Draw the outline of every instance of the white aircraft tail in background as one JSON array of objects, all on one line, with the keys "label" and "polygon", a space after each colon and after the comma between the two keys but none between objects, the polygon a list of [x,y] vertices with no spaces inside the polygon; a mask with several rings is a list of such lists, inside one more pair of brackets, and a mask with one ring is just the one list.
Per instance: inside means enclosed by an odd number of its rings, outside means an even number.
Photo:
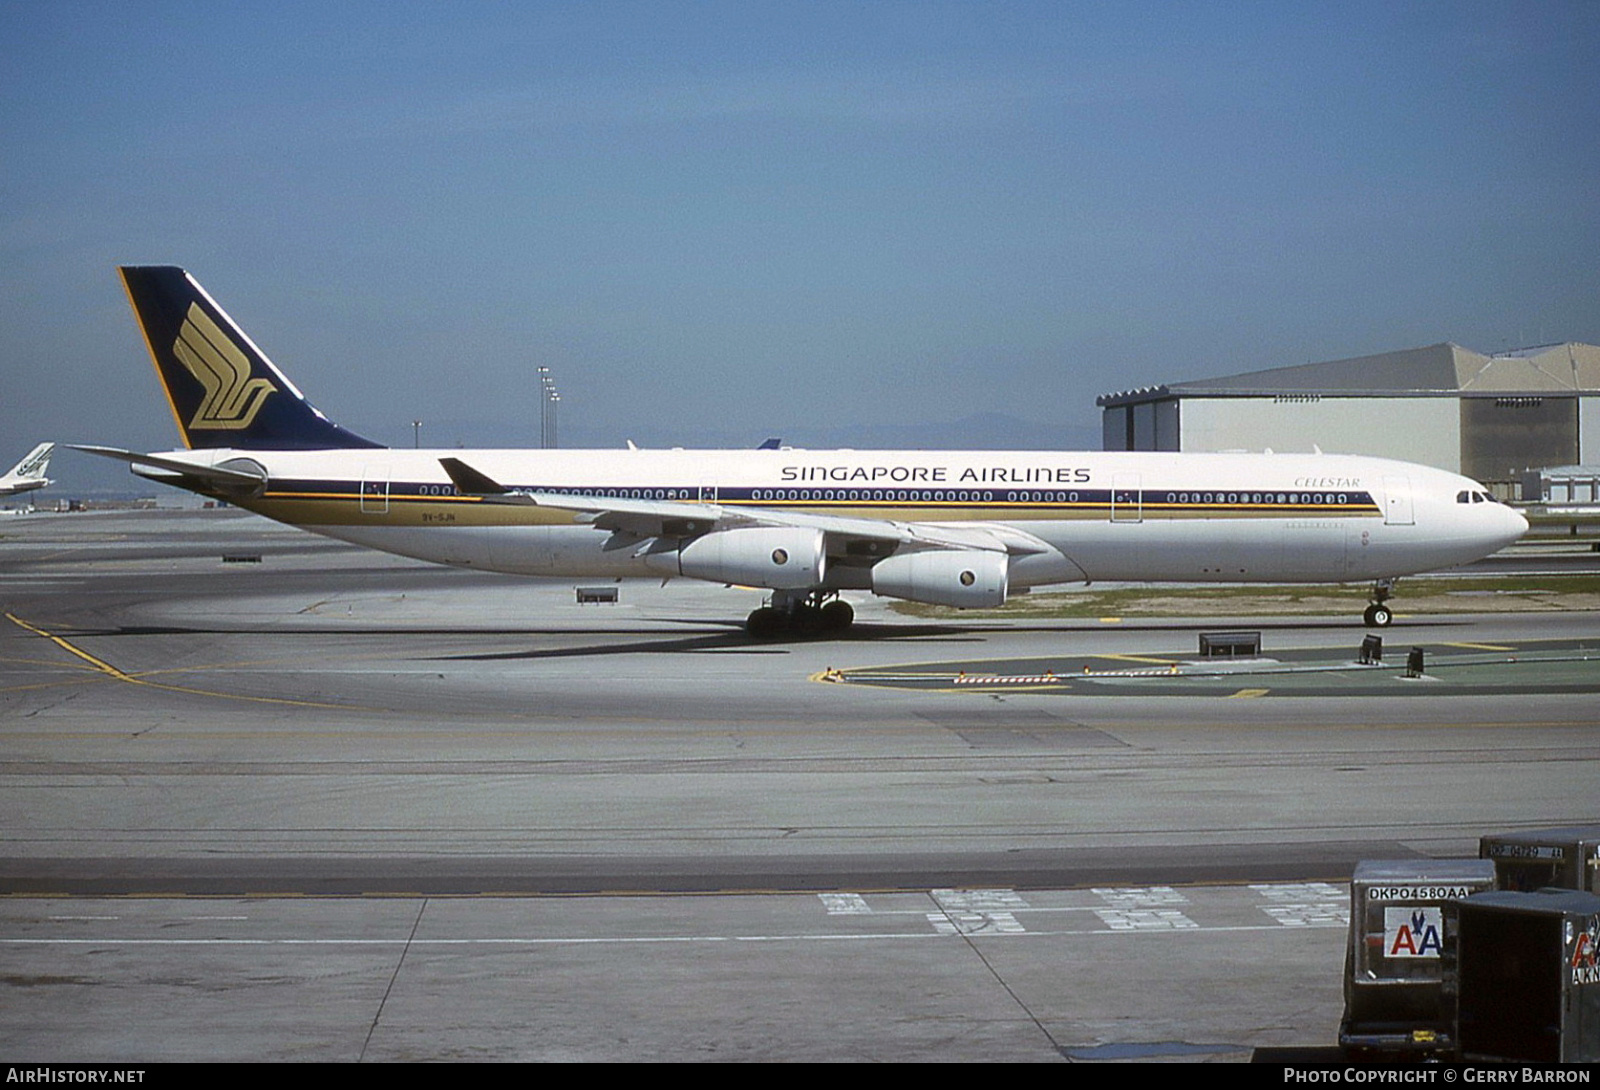
[{"label": "white aircraft tail in background", "polygon": [[55,447],[55,443],[45,442],[38,445],[0,479],[0,496],[8,496],[40,489],[52,483],[45,475]]}]

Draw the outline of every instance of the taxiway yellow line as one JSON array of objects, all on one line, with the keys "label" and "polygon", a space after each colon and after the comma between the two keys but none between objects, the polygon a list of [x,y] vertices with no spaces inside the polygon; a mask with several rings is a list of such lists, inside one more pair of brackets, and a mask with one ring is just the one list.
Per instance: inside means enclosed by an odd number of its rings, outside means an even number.
[{"label": "taxiway yellow line", "polygon": [[92,666],[96,671],[117,681],[169,691],[239,701],[351,711],[372,711],[377,709],[358,708],[350,705],[331,704],[285,698],[273,698],[206,690],[157,682],[130,674],[76,646],[64,638],[51,633],[8,612],[3,615],[18,626],[34,634],[49,640],[64,650]]},{"label": "taxiway yellow line", "polygon": [[83,660],[96,669],[120,680],[132,683],[142,683],[137,679],[81,649],[75,646],[63,638],[37,627],[7,612],[5,617],[24,629],[49,640],[68,652]]}]

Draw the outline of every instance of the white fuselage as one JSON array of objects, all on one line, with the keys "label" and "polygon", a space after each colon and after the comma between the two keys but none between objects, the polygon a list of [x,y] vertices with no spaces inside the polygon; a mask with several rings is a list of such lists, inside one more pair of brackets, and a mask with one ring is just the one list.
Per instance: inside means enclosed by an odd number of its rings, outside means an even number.
[{"label": "white fuselage", "polygon": [[[698,509],[875,520],[1009,544],[1011,588],[1086,581],[1341,582],[1387,578],[1468,563],[1515,541],[1527,527],[1522,515],[1488,498],[1482,486],[1453,472],[1363,456],[1085,452],[687,451],[402,450],[250,451],[214,449],[175,452],[165,457],[203,466],[260,466],[268,482],[258,496],[229,496],[252,511],[332,537],[419,559],[501,572],[580,577],[652,575],[641,548],[626,548],[584,514],[542,506],[505,506],[459,492],[438,459],[457,457],[512,490],[694,505]],[[868,586],[841,563],[828,586]]]}]

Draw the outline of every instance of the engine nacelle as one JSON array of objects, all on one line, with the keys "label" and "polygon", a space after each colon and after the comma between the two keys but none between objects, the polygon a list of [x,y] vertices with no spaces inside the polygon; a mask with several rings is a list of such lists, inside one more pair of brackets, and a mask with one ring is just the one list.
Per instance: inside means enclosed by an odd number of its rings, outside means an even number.
[{"label": "engine nacelle", "polygon": [[974,550],[924,550],[893,555],[878,562],[870,569],[874,594],[925,603],[968,608],[992,608],[1003,604],[1007,597],[1009,560],[1006,553]]},{"label": "engine nacelle", "polygon": [[826,562],[825,534],[820,529],[793,527],[754,527],[716,531],[693,539],[676,548],[646,554],[645,563],[657,571],[715,582],[729,583],[773,589],[809,589],[822,584]]}]

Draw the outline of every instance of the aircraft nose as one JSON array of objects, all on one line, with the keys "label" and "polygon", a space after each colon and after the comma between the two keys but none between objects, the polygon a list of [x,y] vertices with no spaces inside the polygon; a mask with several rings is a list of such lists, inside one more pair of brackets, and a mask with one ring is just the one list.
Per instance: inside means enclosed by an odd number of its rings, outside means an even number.
[{"label": "aircraft nose", "polygon": [[1511,544],[1519,539],[1528,531],[1530,524],[1527,518],[1519,511],[1508,506],[1502,505],[1504,510],[1509,517],[1507,521],[1508,525],[1508,536],[1506,544]]},{"label": "aircraft nose", "polygon": [[1479,535],[1486,552],[1498,551],[1517,542],[1529,528],[1529,522],[1521,512],[1503,503],[1487,503],[1473,506],[1472,515],[1475,521],[1475,535]]}]

